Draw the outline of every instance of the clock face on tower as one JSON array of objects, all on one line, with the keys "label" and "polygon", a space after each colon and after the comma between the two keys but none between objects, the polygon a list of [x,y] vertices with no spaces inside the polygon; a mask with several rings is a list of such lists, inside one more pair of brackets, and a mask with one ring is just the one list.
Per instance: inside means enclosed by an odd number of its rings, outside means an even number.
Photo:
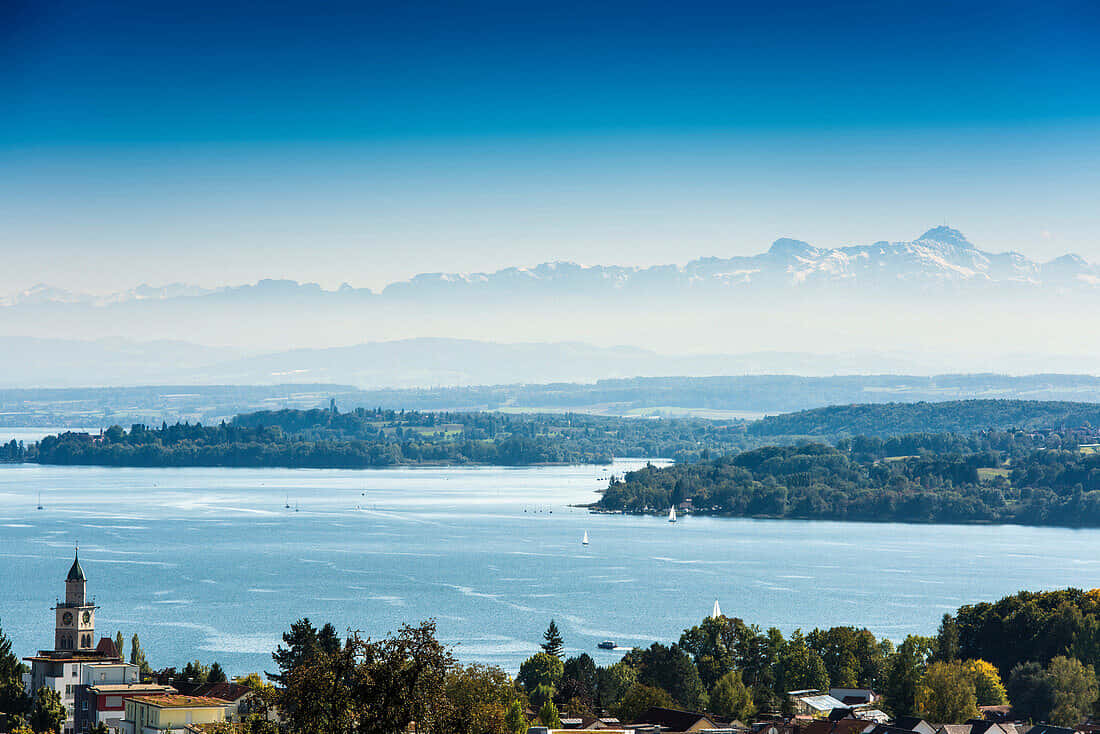
[{"label": "clock face on tower", "polygon": [[89,611],[84,611],[82,617],[83,623],[88,624],[91,618],[91,615]]},{"label": "clock face on tower", "polygon": [[62,620],[63,624],[67,625],[71,625],[73,620],[73,616],[71,612],[66,611],[62,616]]}]

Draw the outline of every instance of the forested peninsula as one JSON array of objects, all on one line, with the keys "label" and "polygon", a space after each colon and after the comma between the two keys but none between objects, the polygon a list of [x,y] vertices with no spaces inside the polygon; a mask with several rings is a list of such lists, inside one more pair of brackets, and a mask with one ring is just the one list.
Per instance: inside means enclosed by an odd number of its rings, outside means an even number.
[{"label": "forested peninsula", "polygon": [[651,465],[612,480],[595,508],[609,511],[660,512],[672,505],[697,513],[749,517],[942,523],[1014,523],[1036,525],[1100,526],[1100,456],[1095,449],[1096,434],[1090,429],[1054,431],[987,431],[970,434],[914,434],[886,439],[862,436],[831,444],[817,443],[764,447],[709,460],[660,468]]},{"label": "forested peninsula", "polygon": [[147,467],[267,467],[352,469],[421,464],[463,465],[608,464],[616,456],[695,460],[713,453],[723,453],[744,447],[744,423],[683,419],[649,420],[570,414],[515,414],[480,412],[427,412],[359,409],[342,413],[333,408],[252,412],[212,426],[183,423],[151,427],[136,423],[128,431],[116,425],[99,434],[66,432],[25,447],[14,442],[0,447],[0,460],[36,462],[42,464]]}]

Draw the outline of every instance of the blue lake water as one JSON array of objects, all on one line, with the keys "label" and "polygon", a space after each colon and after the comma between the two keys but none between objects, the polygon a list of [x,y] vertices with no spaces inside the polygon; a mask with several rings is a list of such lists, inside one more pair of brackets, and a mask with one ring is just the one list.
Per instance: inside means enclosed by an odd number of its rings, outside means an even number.
[{"label": "blue lake water", "polygon": [[[1100,531],[1050,528],[943,526],[686,518],[673,525],[661,517],[594,515],[567,505],[594,500],[608,475],[598,467],[424,468],[365,471],[196,469],[126,469],[0,466],[0,622],[21,656],[52,645],[52,606],[61,592],[76,540],[97,605],[99,634],[138,633],[153,667],[217,660],[232,674],[271,669],[270,653],[292,621],[303,616],[376,637],[430,616],[461,659],[498,664],[513,672],[534,651],[550,618],[557,619],[569,652],[586,651],[603,664],[623,654],[595,649],[599,641],[610,638],[625,646],[672,640],[707,614],[717,598],[726,614],[785,630],[855,623],[897,640],[909,633],[932,633],[943,613],[967,602],[998,598],[1017,590],[1100,586]],[[619,461],[613,473],[645,462]],[[34,509],[40,491],[45,510]],[[591,545],[579,542],[587,529]]]}]

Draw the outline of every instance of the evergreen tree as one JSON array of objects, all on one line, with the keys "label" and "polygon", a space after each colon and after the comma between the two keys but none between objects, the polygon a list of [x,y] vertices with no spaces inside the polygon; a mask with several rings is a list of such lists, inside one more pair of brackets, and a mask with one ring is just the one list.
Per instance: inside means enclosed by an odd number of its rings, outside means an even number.
[{"label": "evergreen tree", "polygon": [[280,673],[266,673],[267,677],[278,684],[283,684],[294,669],[320,654],[332,655],[340,650],[342,643],[332,624],[325,624],[319,632],[308,618],[302,618],[291,625],[290,631],[283,634],[283,640],[287,647],[280,645],[271,655]]},{"label": "evergreen tree", "polygon": [[114,640],[117,652],[120,658],[125,659],[124,652],[124,638],[122,633],[119,629],[116,633]]},{"label": "evergreen tree", "polygon": [[16,719],[29,710],[31,701],[26,695],[22,681],[23,665],[16,655],[12,651],[11,640],[6,636],[0,627],[0,728],[12,728]]},{"label": "evergreen tree", "polygon": [[938,662],[952,662],[958,659],[959,647],[959,631],[957,622],[951,614],[944,613],[936,639],[936,648],[935,657]]},{"label": "evergreen tree", "polygon": [[143,674],[151,672],[151,668],[147,662],[137,634],[135,633],[131,639],[130,663],[138,666]]},{"label": "evergreen tree", "polygon": [[549,626],[543,636],[545,641],[541,646],[542,650],[546,653],[560,659],[564,650],[563,640],[556,625],[555,621],[551,619]]},{"label": "evergreen tree", "polygon": [[67,717],[67,712],[61,701],[60,694],[52,688],[42,687],[37,691],[30,717],[30,726],[37,734],[60,734],[63,725]]},{"label": "evergreen tree", "polygon": [[518,700],[514,700],[507,711],[505,718],[506,725],[511,734],[524,734],[528,728],[528,722],[522,705]]},{"label": "evergreen tree", "polygon": [[538,717],[544,726],[553,729],[560,729],[562,725],[558,711],[553,701],[548,699],[540,708]]},{"label": "evergreen tree", "polygon": [[227,682],[227,678],[219,663],[215,661],[210,668],[206,678],[206,682],[211,683]]}]

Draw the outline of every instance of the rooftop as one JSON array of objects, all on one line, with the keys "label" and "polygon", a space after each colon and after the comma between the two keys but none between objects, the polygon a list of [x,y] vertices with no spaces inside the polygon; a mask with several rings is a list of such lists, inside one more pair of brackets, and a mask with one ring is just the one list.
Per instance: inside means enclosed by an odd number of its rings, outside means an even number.
[{"label": "rooftop", "polygon": [[66,580],[67,582],[78,581],[86,581],[85,575],[79,563],[78,552],[74,558],[74,561],[70,569]]},{"label": "rooftop", "polygon": [[225,700],[207,697],[169,694],[167,695],[152,695],[134,696],[130,700],[162,708],[189,708],[212,707],[223,708],[228,704]]},{"label": "rooftop", "polygon": [[143,693],[152,694],[173,694],[177,691],[170,686],[151,683],[132,683],[130,684],[95,684],[89,686],[89,690],[95,693],[108,694],[122,694],[129,693],[139,695]]}]

